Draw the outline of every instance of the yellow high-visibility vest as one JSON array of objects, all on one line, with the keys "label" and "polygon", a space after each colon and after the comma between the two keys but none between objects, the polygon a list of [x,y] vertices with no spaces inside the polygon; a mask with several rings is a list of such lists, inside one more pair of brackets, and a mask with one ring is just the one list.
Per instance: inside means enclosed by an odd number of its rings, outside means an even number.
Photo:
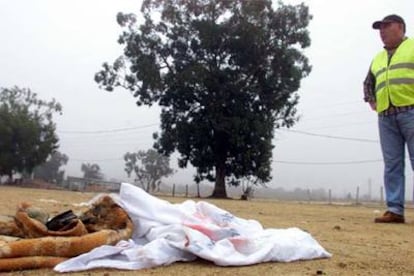
[{"label": "yellow high-visibility vest", "polygon": [[388,60],[388,54],[386,50],[381,51],[374,59],[371,65],[371,71],[376,78],[375,89],[377,112],[381,112],[389,108],[390,103],[396,107],[414,105],[414,39],[405,39],[399,46],[391,58],[390,63]]}]

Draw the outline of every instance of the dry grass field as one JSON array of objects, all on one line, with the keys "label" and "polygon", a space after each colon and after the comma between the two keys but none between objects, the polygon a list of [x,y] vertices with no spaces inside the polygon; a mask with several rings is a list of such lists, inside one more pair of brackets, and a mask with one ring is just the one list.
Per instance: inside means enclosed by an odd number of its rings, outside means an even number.
[{"label": "dry grass field", "polygon": [[[307,231],[320,242],[323,247],[333,254],[333,258],[308,261],[301,261],[290,263],[265,263],[243,267],[219,267],[206,261],[200,260],[188,263],[177,263],[167,266],[137,271],[106,270],[102,269],[69,274],[73,275],[221,275],[332,275],[414,275],[414,211],[412,206],[408,206],[406,216],[407,224],[395,225],[374,224],[373,219],[379,211],[384,212],[381,206],[350,205],[284,202],[268,201],[257,199],[248,201],[232,200],[216,200],[208,199],[208,201],[242,218],[259,220],[265,228],[279,228],[298,227]],[[13,215],[17,204],[22,201],[30,202],[49,211],[53,215],[69,209],[78,210],[73,204],[89,201],[96,194],[76,192],[0,186],[0,215]],[[30,270],[8,273],[3,275],[57,275],[51,270]],[[171,202],[181,202],[188,199],[182,198],[163,197]]]}]

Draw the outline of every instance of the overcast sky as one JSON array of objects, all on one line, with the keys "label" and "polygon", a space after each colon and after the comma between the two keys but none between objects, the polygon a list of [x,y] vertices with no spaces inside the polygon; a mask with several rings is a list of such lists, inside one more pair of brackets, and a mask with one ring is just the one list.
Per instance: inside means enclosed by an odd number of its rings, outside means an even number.
[{"label": "overcast sky", "polygon": [[[125,90],[119,89],[111,93],[99,89],[93,78],[103,62],[111,62],[120,55],[122,49],[116,42],[121,30],[115,19],[118,11],[139,13],[141,0],[38,0],[34,1],[18,0],[0,0],[0,87],[17,86],[30,89],[46,100],[54,98],[63,105],[63,115],[56,117],[61,152],[69,156],[69,164],[65,167],[67,175],[82,176],[80,168],[82,163],[98,163],[106,177],[130,181],[124,171],[123,154],[129,151],[146,150],[152,146],[152,133],[158,129],[159,111],[157,107],[137,107],[131,94]],[[412,14],[414,4],[412,0],[393,1],[389,0],[339,1],[326,0],[296,1],[284,1],[295,4],[303,2],[309,6],[313,19],[309,26],[312,42],[306,53],[313,67],[311,74],[303,80],[299,93],[301,98],[298,109],[302,119],[291,130],[281,129],[276,132],[273,156],[273,179],[269,185],[273,187],[296,188],[326,188],[341,196],[348,192],[355,193],[356,187],[360,187],[362,195],[370,192],[377,197],[382,181],[383,164],[378,140],[377,117],[362,100],[362,84],[372,58],[381,48],[382,44],[377,31],[371,29],[372,22],[392,13],[397,13],[406,20],[408,37],[413,35],[414,21]],[[178,171],[174,176],[164,180],[165,183],[192,184],[193,169]],[[407,197],[411,198],[413,183],[411,169],[407,162]],[[176,158],[172,157],[171,165],[177,169]]]}]

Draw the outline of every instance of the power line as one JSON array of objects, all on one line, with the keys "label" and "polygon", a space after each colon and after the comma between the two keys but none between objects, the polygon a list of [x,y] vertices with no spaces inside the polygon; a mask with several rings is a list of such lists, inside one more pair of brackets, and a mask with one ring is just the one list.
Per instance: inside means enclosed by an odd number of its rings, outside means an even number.
[{"label": "power line", "polygon": [[347,101],[343,102],[339,102],[327,104],[321,104],[313,105],[312,108],[314,109],[318,109],[322,108],[325,109],[327,108],[340,106],[353,104],[360,103],[362,102],[360,101]]},{"label": "power line", "polygon": [[[355,164],[376,163],[384,161],[380,159],[379,159],[376,159],[372,160],[362,160],[346,161],[320,162],[312,162],[296,161],[292,161],[276,160],[272,162],[274,163],[286,164],[291,165],[351,165]],[[70,158],[69,160],[71,161],[82,162],[101,162],[114,161],[118,161],[125,160],[122,158],[118,158],[96,159],[74,159]]]},{"label": "power line", "polygon": [[381,162],[384,160],[378,159],[374,160],[357,160],[353,161],[333,162],[310,162],[292,161],[288,161],[276,160],[272,162],[277,163],[296,165],[345,165],[354,164],[373,163]]},{"label": "power line", "polygon": [[[375,160],[363,160],[331,162],[313,162],[291,161],[277,160],[272,162],[276,163],[296,165],[345,165],[354,164],[373,163],[382,161],[380,158]],[[280,129],[283,130],[301,134],[312,136],[334,139],[353,141],[373,143],[378,143],[378,140],[367,139],[347,137],[329,135],[319,134],[304,131],[288,129]],[[105,130],[85,131],[61,131],[67,133],[88,134],[121,132],[138,129],[145,128],[159,124],[148,124],[150,125],[145,125],[127,128],[121,128]],[[70,158],[70,160],[80,162],[97,162],[116,161],[123,160],[123,158],[92,159],[74,159]]]},{"label": "power line", "polygon": [[78,159],[74,158],[76,159],[69,158],[69,161],[84,162],[101,162],[112,161],[116,161],[125,160],[122,158],[115,158],[99,159]]},{"label": "power line", "polygon": [[72,134],[90,134],[109,133],[122,132],[139,129],[155,126],[160,125],[157,123],[153,124],[151,124],[133,127],[125,128],[121,128],[102,130],[85,131],[77,130],[63,130],[57,131],[61,133]]},{"label": "power line", "polygon": [[345,102],[340,102],[331,104],[323,105],[322,105],[318,107],[335,106],[339,106],[351,104],[361,103],[361,101],[347,101]]},{"label": "power line", "polygon": [[360,142],[377,143],[380,141],[376,140],[359,138],[346,137],[329,135],[318,134],[304,131],[288,129],[280,129],[282,130],[297,133],[312,136],[322,137],[326,138],[343,140],[356,141]]},{"label": "power line", "polygon": [[356,122],[358,123],[352,122],[347,123],[332,125],[327,125],[319,127],[318,126],[314,127],[304,128],[307,129],[318,130],[325,129],[342,128],[350,126],[354,127],[357,126],[365,125],[369,124],[372,125],[372,122],[370,121],[366,121],[364,122]]},{"label": "power line", "polygon": [[325,114],[317,116],[315,116],[309,115],[311,116],[304,115],[300,115],[299,114],[300,118],[299,122],[309,121],[328,120],[333,118],[346,116],[360,114],[366,114],[366,111],[354,111],[356,112],[352,112],[334,113],[328,115],[330,116],[328,116]]}]

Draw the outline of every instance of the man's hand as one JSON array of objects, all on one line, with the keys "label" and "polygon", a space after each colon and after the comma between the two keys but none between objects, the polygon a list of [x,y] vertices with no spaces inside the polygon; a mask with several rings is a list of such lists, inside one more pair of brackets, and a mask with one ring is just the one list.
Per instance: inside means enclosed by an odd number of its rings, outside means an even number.
[{"label": "man's hand", "polygon": [[372,110],[375,111],[376,111],[376,102],[369,102],[369,104]]}]

